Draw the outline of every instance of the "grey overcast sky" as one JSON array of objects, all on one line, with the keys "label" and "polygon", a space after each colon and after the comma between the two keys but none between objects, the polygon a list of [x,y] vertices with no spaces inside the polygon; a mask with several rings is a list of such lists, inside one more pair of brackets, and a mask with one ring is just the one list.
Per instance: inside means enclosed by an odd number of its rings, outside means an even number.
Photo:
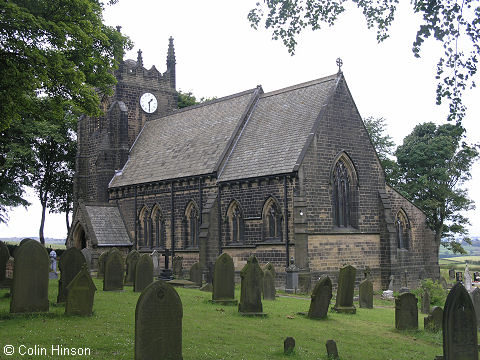
[{"label": "grey overcast sky", "polygon": [[[308,31],[298,37],[296,56],[290,56],[281,42],[271,40],[271,33],[263,28],[256,31],[251,28],[247,19],[248,11],[255,6],[256,0],[235,1],[231,0],[120,0],[118,4],[106,8],[104,15],[107,25],[122,26],[122,32],[130,37],[135,46],[124,58],[136,59],[138,49],[142,49],[145,68],[154,65],[161,72],[166,71],[166,57],[169,37],[173,36],[176,54],[177,90],[192,91],[196,97],[222,97],[261,85],[266,92],[337,73],[336,58],[344,60],[342,69],[359,111],[363,118],[370,116],[386,118],[387,130],[398,146],[419,122],[433,121],[438,124],[445,123],[448,107],[435,105],[435,69],[442,47],[431,39],[424,44],[420,59],[414,58],[411,50],[420,19],[412,14],[410,2],[401,3],[388,39],[379,45],[374,30],[368,30],[361,11],[350,6],[334,27],[313,32]],[[0,237],[19,236],[38,236],[41,207],[30,190],[33,205],[26,209],[19,207],[10,212],[9,225],[0,224]],[[480,112],[480,89],[473,89],[466,94],[464,101],[468,108],[468,114],[464,121],[470,142],[480,143],[480,127],[478,119]],[[473,178],[467,185],[470,196],[478,205],[479,209],[468,213],[471,223],[471,235],[480,235],[480,186],[480,166],[477,162],[472,170]],[[59,238],[67,236],[64,215],[48,214],[44,236]]]}]

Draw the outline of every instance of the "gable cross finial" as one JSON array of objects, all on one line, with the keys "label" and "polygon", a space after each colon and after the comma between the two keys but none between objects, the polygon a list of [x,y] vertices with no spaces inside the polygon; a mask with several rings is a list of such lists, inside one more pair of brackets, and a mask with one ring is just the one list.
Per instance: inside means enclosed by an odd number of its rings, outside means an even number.
[{"label": "gable cross finial", "polygon": [[341,73],[342,72],[341,68],[343,64],[343,62],[341,58],[340,57],[336,59],[336,63],[338,67],[338,73]]}]

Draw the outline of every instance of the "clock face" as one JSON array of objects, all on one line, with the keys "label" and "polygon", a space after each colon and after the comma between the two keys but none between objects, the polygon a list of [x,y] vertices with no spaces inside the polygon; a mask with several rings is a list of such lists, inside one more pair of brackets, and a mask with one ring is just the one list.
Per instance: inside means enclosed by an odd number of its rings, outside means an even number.
[{"label": "clock face", "polygon": [[140,100],[140,104],[143,110],[147,113],[152,113],[156,111],[157,107],[157,100],[155,96],[151,93],[145,93],[141,96]]}]

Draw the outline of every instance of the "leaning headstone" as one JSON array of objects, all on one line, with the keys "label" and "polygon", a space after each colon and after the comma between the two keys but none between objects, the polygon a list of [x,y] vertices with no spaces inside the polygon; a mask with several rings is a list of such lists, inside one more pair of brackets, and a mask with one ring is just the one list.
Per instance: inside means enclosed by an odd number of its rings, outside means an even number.
[{"label": "leaning headstone", "polygon": [[48,293],[49,256],[45,248],[38,242],[33,240],[25,242],[15,252],[15,263],[13,275],[12,294],[10,305],[10,313],[16,313],[41,312],[48,312],[49,308]]},{"label": "leaning headstone", "polygon": [[183,278],[183,257],[179,256],[174,256],[172,262],[173,274],[175,278]]},{"label": "leaning headstone", "polygon": [[137,261],[138,261],[140,257],[140,253],[136,250],[131,250],[128,254],[126,258],[126,270],[125,281],[125,285],[133,285],[133,284],[135,280],[135,273]]},{"label": "leaning headstone", "polygon": [[203,271],[199,262],[195,262],[191,267],[189,271],[190,275],[190,281],[194,282],[196,286],[201,287],[202,285],[202,273]]},{"label": "leaning headstone", "polygon": [[123,290],[124,270],[124,262],[123,258],[121,254],[118,250],[114,250],[109,252],[107,258],[105,262],[105,269],[103,285],[103,290],[108,291]]},{"label": "leaning headstone", "polygon": [[404,293],[398,296],[395,300],[395,325],[396,329],[401,330],[414,329],[418,329],[418,312],[417,299],[414,294],[410,293]]},{"label": "leaning headstone", "polygon": [[335,359],[335,360],[339,359],[337,347],[336,342],[333,340],[327,340],[326,344],[327,356],[328,359]]},{"label": "leaning headstone", "polygon": [[91,250],[89,248],[85,248],[81,250],[82,253],[85,258],[86,263],[89,271],[91,270],[92,254]]},{"label": "leaning headstone", "polygon": [[7,246],[4,242],[0,241],[0,283],[3,283],[6,279],[6,266],[8,261],[10,257],[10,254]]},{"label": "leaning headstone", "polygon": [[287,337],[284,341],[284,353],[285,355],[289,355],[293,353],[294,352],[295,344],[295,339],[292,337]]},{"label": "leaning headstone", "polygon": [[241,290],[240,301],[238,306],[238,310],[241,314],[248,315],[257,315],[261,316],[266,314],[263,313],[263,308],[261,298],[263,279],[264,274],[259,265],[257,258],[253,255],[248,259],[247,263],[241,271],[240,275],[241,279]]},{"label": "leaning headstone", "polygon": [[469,295],[464,286],[460,283],[456,283],[452,288],[447,297],[444,310],[442,327],[443,329],[443,352],[444,360],[478,360],[477,322],[473,305]]},{"label": "leaning headstone", "polygon": [[141,294],[137,302],[135,314],[135,360],[182,360],[182,325],[183,309],[181,300],[174,288],[162,280],[158,280],[145,288]]},{"label": "leaning headstone", "polygon": [[480,326],[480,288],[478,288],[476,287],[470,294],[474,308],[476,316],[477,324],[477,326]]},{"label": "leaning headstone", "polygon": [[91,278],[90,272],[86,263],[84,263],[81,270],[72,280],[67,287],[67,296],[65,310],[65,314],[70,315],[91,316],[93,311],[94,296],[97,289]]},{"label": "leaning headstone", "polygon": [[269,269],[265,269],[264,273],[263,282],[263,299],[266,300],[275,300],[276,294],[275,284],[275,280],[274,276],[270,270]]},{"label": "leaning headstone", "polygon": [[449,278],[450,280],[454,280],[455,278],[455,269],[449,269],[448,274],[449,272]]},{"label": "leaning headstone", "polygon": [[464,280],[464,285],[467,291],[470,292],[472,291],[472,279],[471,275],[469,271],[468,264],[466,264]]},{"label": "leaning headstone", "polygon": [[332,283],[329,277],[324,274],[316,284],[312,292],[310,306],[308,314],[308,318],[315,319],[326,319],[332,296]]},{"label": "leaning headstone", "polygon": [[373,307],[373,283],[368,279],[370,278],[367,278],[361,282],[359,286],[359,304],[360,308],[365,308],[372,309]]},{"label": "leaning headstone", "polygon": [[425,314],[429,314],[430,312],[430,297],[428,291],[425,289],[423,292],[421,300],[421,313]]},{"label": "leaning headstone", "polygon": [[79,272],[82,268],[83,264],[86,264],[85,258],[79,249],[75,247],[71,247],[62,253],[58,266],[60,271],[60,278],[58,284],[58,290],[57,303],[61,303],[66,301],[67,296],[68,292],[67,287],[72,280]]},{"label": "leaning headstone", "polygon": [[355,314],[357,310],[353,304],[353,299],[355,282],[356,272],[356,268],[350,265],[348,265],[341,268],[339,272],[338,285],[337,291],[336,302],[333,308],[336,312]]},{"label": "leaning headstone", "polygon": [[135,276],[134,287],[134,292],[140,292],[144,290],[147,286],[153,282],[153,263],[152,259],[148,253],[141,255],[136,264]]},{"label": "leaning headstone", "polygon": [[427,331],[434,332],[438,332],[442,330],[443,313],[443,309],[440,307],[436,306],[434,307],[433,307],[430,313],[427,317],[424,318],[424,329]]},{"label": "leaning headstone", "polygon": [[234,286],[235,288],[234,279],[234,266],[233,259],[227,253],[223,253],[216,260],[214,268],[213,285],[212,302],[219,302],[223,304],[237,304],[237,300],[234,299]]},{"label": "leaning headstone", "polygon": [[99,278],[103,278],[105,270],[105,262],[108,256],[109,252],[110,251],[106,251],[101,254],[100,255],[98,259],[98,268],[97,277]]}]

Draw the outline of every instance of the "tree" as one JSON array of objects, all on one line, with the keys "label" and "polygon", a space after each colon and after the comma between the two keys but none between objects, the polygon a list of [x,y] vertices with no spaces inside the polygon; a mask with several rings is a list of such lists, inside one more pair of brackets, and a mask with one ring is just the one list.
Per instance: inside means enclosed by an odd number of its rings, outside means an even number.
[{"label": "tree", "polygon": [[181,109],[190,106],[195,105],[216,99],[216,97],[208,98],[203,97],[198,101],[191,91],[187,92],[182,92],[180,89],[178,92],[178,108]]},{"label": "tree", "polygon": [[465,130],[460,124],[454,125],[449,123],[438,126],[431,122],[416,126],[411,134],[407,136],[395,152],[400,172],[400,178],[397,186],[401,193],[426,213],[428,226],[435,232],[435,242],[456,253],[461,253],[465,252],[457,238],[459,235],[463,236],[463,240],[469,243],[468,232],[465,226],[469,224],[469,219],[460,212],[475,208],[473,202],[468,197],[467,191],[461,187],[471,176],[470,170],[473,163],[479,157],[478,145],[470,145],[465,142]]},{"label": "tree", "polygon": [[[460,122],[464,116],[466,109],[462,102],[462,94],[469,87],[475,87],[473,78],[477,71],[478,54],[480,56],[480,8],[477,0],[441,0],[437,1],[425,0],[411,0],[413,13],[422,15],[423,21],[418,30],[414,41],[412,50],[415,57],[420,57],[421,46],[427,38],[434,38],[443,44],[444,53],[437,63],[437,75],[438,83],[436,91],[438,105],[444,100],[449,101],[450,112],[447,120]],[[249,12],[248,17],[252,27],[256,29],[264,19],[265,28],[272,30],[272,38],[276,40],[281,39],[289,52],[293,55],[297,44],[296,36],[307,28],[318,30],[325,25],[332,26],[340,15],[346,10],[345,5],[349,1],[341,0],[263,0],[263,3],[257,2],[257,6]],[[388,38],[389,29],[394,19],[399,0],[366,1],[360,0],[351,0],[358,8],[362,9],[368,28],[376,28],[377,34],[377,41],[381,42]]]}]

